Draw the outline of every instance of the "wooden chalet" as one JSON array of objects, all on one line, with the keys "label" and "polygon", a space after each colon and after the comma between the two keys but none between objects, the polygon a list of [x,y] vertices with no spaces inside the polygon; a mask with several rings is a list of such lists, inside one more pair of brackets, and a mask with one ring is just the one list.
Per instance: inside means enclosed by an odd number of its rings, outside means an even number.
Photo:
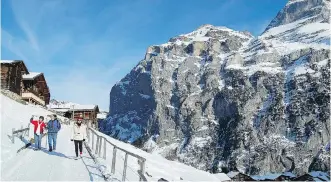
[{"label": "wooden chalet", "polygon": [[330,176],[328,174],[321,172],[310,172],[312,173],[307,173],[303,175],[297,177],[291,180],[292,181],[330,181]]},{"label": "wooden chalet", "polygon": [[236,172],[232,171],[228,173],[227,172],[227,176],[232,180],[230,181],[257,181],[255,180],[251,177],[250,176],[240,172]]},{"label": "wooden chalet", "polygon": [[23,84],[22,93],[21,95],[23,99],[29,102],[45,106],[45,105],[49,104],[50,98],[50,92],[49,88],[47,84],[43,73],[31,72],[28,74],[23,75]]},{"label": "wooden chalet", "polygon": [[99,108],[98,105],[82,105],[78,104],[68,103],[69,104],[54,105],[50,105],[49,108],[50,109],[59,114],[65,117],[70,118],[74,120],[76,120],[80,118],[83,118],[87,125],[97,128],[98,127],[98,123],[97,122],[98,118],[97,117],[99,112]]},{"label": "wooden chalet", "polygon": [[19,60],[2,60],[0,61],[1,65],[1,89],[9,90],[10,91],[19,95],[21,95],[22,91],[23,83],[23,75],[28,74],[29,74],[29,72],[26,66],[23,61]]},{"label": "wooden chalet", "polygon": [[97,105],[74,105],[74,107],[69,111],[72,111],[74,120],[75,119],[82,118],[85,120],[91,120],[96,121],[97,117],[98,112],[99,114],[99,109]]},{"label": "wooden chalet", "polygon": [[285,172],[283,173],[277,173],[269,174],[261,176],[252,176],[253,179],[257,181],[291,181],[297,176],[290,172]]},{"label": "wooden chalet", "polygon": [[[308,174],[305,174],[294,179],[291,181],[316,181],[313,176],[307,173]],[[318,178],[318,181],[324,181],[322,180]]]}]

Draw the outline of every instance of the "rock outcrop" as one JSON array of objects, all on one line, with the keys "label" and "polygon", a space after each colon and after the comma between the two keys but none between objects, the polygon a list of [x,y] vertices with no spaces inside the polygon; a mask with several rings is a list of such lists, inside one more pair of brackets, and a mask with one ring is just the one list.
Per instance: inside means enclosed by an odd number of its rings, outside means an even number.
[{"label": "rock outcrop", "polygon": [[205,25],[190,33],[171,38],[168,43],[149,47],[144,58],[135,68],[113,87],[110,93],[110,111],[105,123],[102,127],[103,132],[124,141],[130,142],[151,152],[156,152],[171,160],[177,160],[203,170],[208,170],[212,172],[234,170],[254,175],[272,172],[292,172],[299,175],[312,170],[330,171],[330,155],[324,148],[330,139],[330,50],[329,20],[330,11],[329,0],[290,0],[260,36],[254,37],[248,32],[235,31],[228,28]]}]

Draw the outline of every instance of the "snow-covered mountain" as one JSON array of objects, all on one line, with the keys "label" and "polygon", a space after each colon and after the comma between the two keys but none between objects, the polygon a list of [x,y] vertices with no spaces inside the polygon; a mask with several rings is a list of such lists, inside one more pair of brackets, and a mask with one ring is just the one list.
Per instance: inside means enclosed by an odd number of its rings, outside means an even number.
[{"label": "snow-covered mountain", "polygon": [[75,105],[79,105],[79,104],[71,102],[65,101],[59,101],[55,99],[51,99],[48,105],[46,106],[49,108],[71,108]]},{"label": "snow-covered mountain", "polygon": [[110,95],[110,110],[106,123],[102,125],[105,133],[144,148],[148,151],[158,153],[171,160],[177,160],[203,170],[216,171],[238,170],[250,174],[265,174],[271,172],[293,172],[299,175],[312,170],[330,171],[330,154],[323,149],[330,139],[330,81],[330,33],[330,0],[290,0],[271,22],[260,36],[254,38],[250,33],[232,30],[228,28],[205,25],[190,33],[177,36],[171,39],[165,44],[150,46],[147,50],[145,57],[134,69],[112,88]]}]

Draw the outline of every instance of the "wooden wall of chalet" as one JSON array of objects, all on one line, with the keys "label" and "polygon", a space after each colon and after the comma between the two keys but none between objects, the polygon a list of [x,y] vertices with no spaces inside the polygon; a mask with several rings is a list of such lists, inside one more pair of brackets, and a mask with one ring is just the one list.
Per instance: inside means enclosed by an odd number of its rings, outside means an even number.
[{"label": "wooden wall of chalet", "polygon": [[23,84],[22,79],[22,75],[27,73],[27,69],[26,71],[25,69],[22,62],[19,62],[15,63],[1,63],[1,88],[4,89],[9,90],[19,95],[21,95],[22,88]]},{"label": "wooden wall of chalet", "polygon": [[74,112],[74,118],[76,119],[81,117],[85,120],[90,120],[96,122],[96,116],[97,114],[95,110],[78,110]]},{"label": "wooden wall of chalet", "polygon": [[49,104],[50,98],[49,88],[48,87],[45,80],[44,76],[40,75],[41,76],[37,76],[34,80],[23,80],[24,88],[23,86],[23,91],[25,91],[30,92],[34,94],[40,98],[45,101],[45,104]]}]

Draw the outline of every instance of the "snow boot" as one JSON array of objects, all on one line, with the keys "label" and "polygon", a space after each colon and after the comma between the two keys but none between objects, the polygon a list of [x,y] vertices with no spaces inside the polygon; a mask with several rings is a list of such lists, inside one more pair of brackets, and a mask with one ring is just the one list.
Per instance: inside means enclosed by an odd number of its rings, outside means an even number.
[{"label": "snow boot", "polygon": [[49,152],[52,152],[52,147],[49,147]]}]

